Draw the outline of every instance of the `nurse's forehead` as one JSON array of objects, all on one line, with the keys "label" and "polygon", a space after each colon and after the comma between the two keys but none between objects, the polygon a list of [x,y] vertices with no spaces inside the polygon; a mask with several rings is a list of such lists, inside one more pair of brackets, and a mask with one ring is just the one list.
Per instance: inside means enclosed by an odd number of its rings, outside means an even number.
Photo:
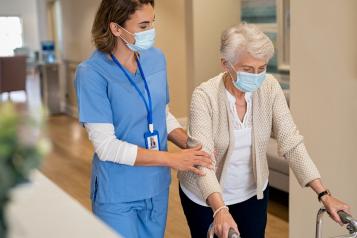
[{"label": "nurse's forehead", "polygon": [[150,4],[146,4],[142,6],[142,7],[135,11],[135,13],[131,15],[129,20],[132,20],[140,24],[150,23],[155,20],[155,14],[154,9]]},{"label": "nurse's forehead", "polygon": [[140,24],[149,24],[154,21],[155,21],[155,14],[153,18],[150,22],[150,20],[144,20],[140,22],[138,23]]}]

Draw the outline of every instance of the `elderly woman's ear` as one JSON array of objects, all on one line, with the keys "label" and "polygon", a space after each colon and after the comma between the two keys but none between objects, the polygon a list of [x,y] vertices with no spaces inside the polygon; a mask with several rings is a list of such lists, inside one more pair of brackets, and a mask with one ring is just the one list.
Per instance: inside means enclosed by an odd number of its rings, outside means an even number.
[{"label": "elderly woman's ear", "polygon": [[229,63],[226,59],[222,58],[221,59],[221,65],[223,69],[224,72],[226,72],[230,70],[231,68]]}]

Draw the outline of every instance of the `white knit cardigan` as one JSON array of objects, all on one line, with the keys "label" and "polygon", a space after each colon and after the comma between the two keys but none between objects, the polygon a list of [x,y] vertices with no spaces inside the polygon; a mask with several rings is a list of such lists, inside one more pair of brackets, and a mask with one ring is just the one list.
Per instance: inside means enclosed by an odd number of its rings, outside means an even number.
[{"label": "white knit cardigan", "polygon": [[[226,168],[235,144],[233,132],[233,120],[230,113],[227,99],[225,93],[224,78],[228,74],[222,73],[198,86],[193,92],[191,104],[188,130],[190,147],[200,144],[203,146],[203,150],[210,154],[214,157],[215,164],[214,169],[201,168],[207,175],[200,177],[191,172],[179,172],[178,175],[181,185],[206,201],[209,195],[216,192],[222,193],[222,186],[224,183]],[[253,93],[253,124],[252,149],[253,169],[257,187],[257,195],[258,199],[262,199],[264,182],[268,180],[269,172],[266,155],[267,147],[269,139],[272,133],[277,140],[279,154],[288,160],[289,165],[301,186],[305,186],[314,179],[320,178],[320,174],[310,157],[303,142],[303,138],[299,133],[294,123],[283,92],[278,82],[273,76],[268,74],[260,89]]]}]

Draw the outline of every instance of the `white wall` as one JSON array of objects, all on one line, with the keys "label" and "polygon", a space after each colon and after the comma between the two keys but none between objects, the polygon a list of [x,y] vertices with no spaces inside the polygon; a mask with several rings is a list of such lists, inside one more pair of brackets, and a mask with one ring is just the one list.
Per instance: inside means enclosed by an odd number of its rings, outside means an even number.
[{"label": "white wall", "polygon": [[40,41],[48,40],[52,40],[49,31],[48,21],[49,21],[48,17],[47,6],[47,2],[51,0],[36,0],[37,4],[37,8],[39,33],[39,37]]},{"label": "white wall", "polygon": [[192,90],[202,82],[206,81],[221,72],[219,48],[220,46],[220,37],[222,32],[229,27],[240,22],[240,1],[234,0],[216,1],[218,0],[187,0],[190,4],[187,8],[188,15],[187,18],[187,28],[189,32],[187,37],[188,51],[187,59],[188,65],[188,81],[190,84],[190,89],[189,94],[191,94]]},{"label": "white wall", "polygon": [[168,66],[168,74],[171,96],[171,102],[170,106],[173,112],[176,117],[185,118],[188,114],[188,109],[190,102],[193,89],[202,82],[207,80],[221,72],[219,50],[221,33],[229,26],[239,23],[240,19],[240,2],[236,0],[225,0],[224,2],[213,0],[182,0],[178,1],[156,0],[155,7],[157,18],[156,26],[158,31],[157,46],[163,50],[167,58]]},{"label": "white wall", "polygon": [[0,0],[0,15],[3,16],[13,15],[22,17],[23,21],[23,28],[24,46],[30,47],[33,50],[38,50],[40,46],[39,41],[39,36],[37,4],[36,0]]},{"label": "white wall", "polygon": [[156,47],[160,48],[165,54],[167,61],[168,78],[170,89],[170,109],[176,117],[185,117],[187,113],[187,107],[189,98],[188,91],[186,56],[186,47],[185,8],[186,1],[178,1],[156,0],[155,5],[156,22],[155,25],[157,33]]},{"label": "white wall", "polygon": [[61,0],[62,19],[63,49],[63,59],[71,61],[78,62],[82,61],[90,56],[94,48],[91,41],[91,30],[97,9],[100,3],[100,0]]},{"label": "white wall", "polygon": [[[355,217],[357,217],[357,96],[357,5],[357,0],[331,1],[317,0],[313,1],[307,0],[291,1],[291,108],[296,122],[301,132],[305,137],[305,141],[311,156],[317,165],[327,186],[333,194],[351,205]],[[297,185],[295,178],[291,175],[290,184],[290,238],[314,237],[316,213],[320,205],[317,201],[315,194],[307,189],[303,190]],[[324,237],[347,233],[326,218]]]}]

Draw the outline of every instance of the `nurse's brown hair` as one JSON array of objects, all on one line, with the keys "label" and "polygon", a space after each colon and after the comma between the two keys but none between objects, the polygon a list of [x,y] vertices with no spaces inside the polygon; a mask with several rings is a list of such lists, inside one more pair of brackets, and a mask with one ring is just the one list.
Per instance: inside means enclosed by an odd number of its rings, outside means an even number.
[{"label": "nurse's brown hair", "polygon": [[112,34],[110,27],[110,23],[114,22],[118,24],[123,27],[125,27],[125,23],[136,10],[140,9],[141,5],[150,4],[154,7],[154,0],[102,0],[102,1],[97,11],[94,22],[92,28],[92,39],[94,44],[97,49],[103,52],[107,53],[111,53],[116,46],[117,42],[117,38]]}]

